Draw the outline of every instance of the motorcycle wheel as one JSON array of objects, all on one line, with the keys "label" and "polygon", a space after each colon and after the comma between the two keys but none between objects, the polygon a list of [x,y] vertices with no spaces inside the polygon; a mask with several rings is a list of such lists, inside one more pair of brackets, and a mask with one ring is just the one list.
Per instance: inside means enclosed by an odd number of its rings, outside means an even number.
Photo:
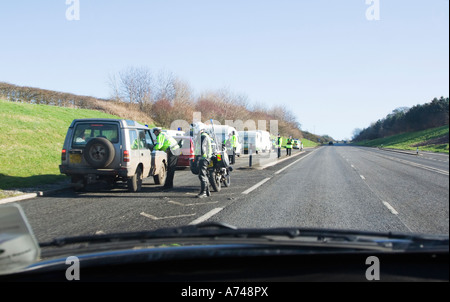
[{"label": "motorcycle wheel", "polygon": [[210,170],[209,173],[209,181],[212,188],[215,192],[219,192],[221,190],[221,186],[220,175],[217,174],[214,170]]},{"label": "motorcycle wheel", "polygon": [[230,173],[227,171],[223,179],[223,184],[225,187],[229,187],[230,186],[230,182],[231,180]]}]

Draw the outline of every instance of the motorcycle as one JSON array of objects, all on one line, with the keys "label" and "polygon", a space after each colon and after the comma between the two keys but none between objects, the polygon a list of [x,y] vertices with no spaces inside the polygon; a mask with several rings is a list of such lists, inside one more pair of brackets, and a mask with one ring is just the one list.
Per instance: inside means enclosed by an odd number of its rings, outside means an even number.
[{"label": "motorcycle", "polygon": [[[221,151],[214,153],[207,169],[207,175],[209,182],[209,184],[215,192],[219,192],[223,186],[228,187],[231,185],[231,173],[233,169],[231,165],[230,167],[228,156],[224,146]],[[199,171],[198,165],[198,161],[196,158],[190,160],[190,168],[192,173],[198,175]]]},{"label": "motorcycle", "polygon": [[209,182],[211,186],[214,191],[219,192],[222,186],[229,187],[231,183],[231,176],[230,172],[234,169],[230,166],[228,157],[225,146],[220,153],[214,154],[208,167],[208,176]]}]

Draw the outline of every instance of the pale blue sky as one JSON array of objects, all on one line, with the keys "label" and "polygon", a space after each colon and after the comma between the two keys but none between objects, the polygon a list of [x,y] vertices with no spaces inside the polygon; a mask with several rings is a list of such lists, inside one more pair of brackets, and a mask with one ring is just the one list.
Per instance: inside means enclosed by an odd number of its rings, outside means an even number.
[{"label": "pale blue sky", "polygon": [[[118,0],[80,0],[79,21],[68,21],[65,13],[71,6],[64,0],[33,1],[29,0],[2,1],[0,5],[1,46],[0,51],[0,81],[17,84],[104,98],[110,97],[108,76],[130,67],[144,66],[156,72],[169,71],[184,80],[197,92],[227,88],[235,93],[247,95],[251,103],[260,103],[270,107],[276,104],[283,104],[292,111],[302,125],[302,129],[319,134],[327,134],[337,139],[351,138],[354,128],[365,128],[378,119],[384,117],[397,107],[412,106],[429,102],[435,97],[449,97],[449,0],[379,0],[366,4],[366,0],[279,0],[275,1],[253,0],[163,0],[158,1]],[[366,11],[379,2],[379,20],[367,20]]]}]

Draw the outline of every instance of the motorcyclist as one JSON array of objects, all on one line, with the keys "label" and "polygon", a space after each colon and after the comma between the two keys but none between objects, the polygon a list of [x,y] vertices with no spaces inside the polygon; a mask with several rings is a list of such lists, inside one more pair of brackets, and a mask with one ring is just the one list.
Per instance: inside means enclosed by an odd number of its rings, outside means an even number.
[{"label": "motorcyclist", "polygon": [[198,198],[202,198],[210,196],[208,176],[207,173],[207,169],[212,157],[212,139],[206,131],[206,125],[202,123],[194,124],[193,132],[195,139],[194,143],[195,147],[195,151],[196,161],[198,161],[199,169],[199,177],[201,184],[201,190],[197,197]]}]

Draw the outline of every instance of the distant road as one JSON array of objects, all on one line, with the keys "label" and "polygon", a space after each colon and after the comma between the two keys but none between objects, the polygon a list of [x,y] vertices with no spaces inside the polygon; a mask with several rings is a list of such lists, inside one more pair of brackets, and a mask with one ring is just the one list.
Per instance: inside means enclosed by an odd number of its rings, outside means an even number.
[{"label": "distant road", "polygon": [[441,234],[449,234],[449,176],[448,157],[418,156],[378,150],[370,148],[334,145],[301,151],[295,150],[290,158],[283,153],[280,160],[268,160],[268,154],[253,155],[253,166],[249,167],[249,155],[238,158],[231,180],[231,186],[213,194],[209,199],[195,199],[200,187],[198,178],[187,169],[175,172],[175,189],[165,193],[149,179],[141,192],[132,193],[122,189],[89,191],[80,193],[68,191],[49,196],[20,201],[34,231],[40,242],[49,240],[55,237],[146,230],[200,223],[206,221],[218,221],[241,227],[268,227],[291,226]]},{"label": "distant road", "polygon": [[445,234],[449,234],[449,173],[448,156],[419,156],[383,151],[370,148],[343,146],[336,145],[322,147],[279,174],[275,175],[243,202],[235,203],[222,211],[215,219],[242,227],[266,227],[289,226],[354,229]]}]

